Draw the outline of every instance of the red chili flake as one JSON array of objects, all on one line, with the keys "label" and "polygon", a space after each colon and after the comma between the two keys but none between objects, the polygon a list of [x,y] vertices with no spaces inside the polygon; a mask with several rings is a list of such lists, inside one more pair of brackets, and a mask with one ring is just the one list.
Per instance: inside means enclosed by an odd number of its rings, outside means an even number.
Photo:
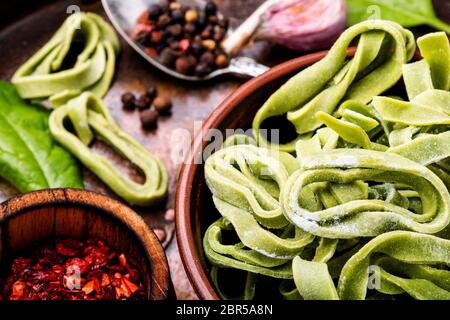
[{"label": "red chili flake", "polygon": [[88,281],[90,282],[86,283],[82,289],[84,293],[88,295],[95,290],[94,287],[94,281]]},{"label": "red chili flake", "polygon": [[85,242],[70,240],[59,240],[52,244],[47,244],[32,251],[29,257],[20,257],[14,260],[11,266],[11,274],[6,277],[4,281],[0,281],[0,299],[17,300],[89,300],[144,299],[145,295],[138,270],[131,267],[128,263],[125,254],[118,255],[114,252],[102,241],[90,239]]},{"label": "red chili flake", "polygon": [[104,273],[102,275],[102,279],[101,286],[104,287],[108,286],[111,282],[108,274]]},{"label": "red chili flake", "polygon": [[16,281],[13,285],[12,288],[12,292],[9,298],[11,300],[21,300],[24,296],[24,292],[26,288],[26,284],[24,282],[20,281]]},{"label": "red chili flake", "polygon": [[57,251],[59,254],[68,257],[74,257],[78,255],[79,253],[79,251],[75,249],[69,248],[65,246],[61,243],[60,243],[56,245]]},{"label": "red chili flake", "polygon": [[126,258],[124,254],[122,254],[118,257],[120,265],[124,267],[127,267],[127,262]]}]

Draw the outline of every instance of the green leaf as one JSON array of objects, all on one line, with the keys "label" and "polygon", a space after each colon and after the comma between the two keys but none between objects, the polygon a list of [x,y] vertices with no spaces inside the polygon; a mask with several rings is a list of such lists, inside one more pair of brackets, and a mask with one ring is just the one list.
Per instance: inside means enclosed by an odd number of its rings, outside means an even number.
[{"label": "green leaf", "polygon": [[49,188],[83,188],[83,180],[76,160],[53,140],[48,125],[49,112],[42,108],[31,105],[20,98],[14,86],[8,82],[0,81],[0,176],[12,184],[21,192],[27,192]]},{"label": "green leaf", "polygon": [[353,25],[365,20],[372,19],[381,19],[394,21],[405,27],[412,27],[424,24],[432,27],[436,29],[444,31],[450,34],[450,25],[440,20],[436,15],[433,7],[432,0],[346,0],[348,7],[348,24]]}]

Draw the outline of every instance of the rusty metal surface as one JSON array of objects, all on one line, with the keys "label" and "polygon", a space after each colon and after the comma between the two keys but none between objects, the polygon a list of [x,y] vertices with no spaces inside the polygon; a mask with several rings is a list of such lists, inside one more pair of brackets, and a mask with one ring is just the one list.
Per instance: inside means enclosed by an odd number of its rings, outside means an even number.
[{"label": "rusty metal surface", "polygon": [[[171,241],[174,236],[173,212],[175,191],[181,160],[173,154],[189,141],[189,134],[193,135],[195,121],[200,121],[206,118],[215,107],[231,92],[244,82],[243,80],[227,77],[200,84],[191,84],[170,78],[151,66],[122,42],[123,46],[118,62],[115,81],[105,100],[113,116],[124,130],[134,137],[163,161],[170,174],[169,197],[165,203],[155,208],[135,209],[156,232],[163,238],[176,292],[179,299],[197,299],[184,271],[178,252],[176,241]],[[44,6],[28,14],[0,29],[0,79],[9,80],[16,69],[49,39],[67,16],[66,9],[71,5],[79,5],[82,10],[95,12],[105,16],[99,1],[71,1],[60,0]],[[174,106],[172,116],[161,118],[157,130],[147,132],[141,129],[137,112],[124,112],[121,108],[120,96],[124,91],[143,92],[150,83],[155,83],[160,93],[172,97]],[[224,15],[230,17],[232,26],[236,26],[264,0],[218,0],[219,6]],[[261,62],[272,65],[299,55],[279,48],[270,48],[266,43],[258,43],[244,53],[257,58]],[[138,178],[138,174],[132,166],[113,153],[101,143],[97,143],[94,147],[96,151],[105,154],[133,177]],[[87,189],[100,192],[115,198],[113,193],[91,173],[85,170],[85,181]],[[17,193],[14,189],[4,181],[0,181],[0,202]],[[438,10],[450,21],[450,1],[435,1]],[[8,4],[10,9],[15,4]],[[11,22],[15,20],[8,17]],[[0,20],[2,14],[0,9]]]}]

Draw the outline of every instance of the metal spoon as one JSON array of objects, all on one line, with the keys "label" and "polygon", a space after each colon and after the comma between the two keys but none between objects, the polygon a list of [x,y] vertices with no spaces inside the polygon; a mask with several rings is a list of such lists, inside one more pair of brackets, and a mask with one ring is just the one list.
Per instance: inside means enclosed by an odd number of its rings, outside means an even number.
[{"label": "metal spoon", "polygon": [[[155,67],[172,76],[183,80],[192,81],[203,81],[215,78],[225,74],[232,74],[241,77],[256,77],[267,71],[268,67],[257,63],[255,60],[247,57],[236,57],[231,59],[228,67],[216,70],[204,77],[190,76],[179,73],[174,70],[167,67],[155,59],[151,57],[145,52],[143,47],[137,43],[130,37],[131,33],[137,22],[139,16],[144,11],[153,3],[160,3],[160,0],[102,0],[103,6],[109,18],[116,29],[119,33],[130,46]],[[205,7],[205,2],[200,0],[183,0],[182,2],[187,5],[195,5],[201,8]]]}]

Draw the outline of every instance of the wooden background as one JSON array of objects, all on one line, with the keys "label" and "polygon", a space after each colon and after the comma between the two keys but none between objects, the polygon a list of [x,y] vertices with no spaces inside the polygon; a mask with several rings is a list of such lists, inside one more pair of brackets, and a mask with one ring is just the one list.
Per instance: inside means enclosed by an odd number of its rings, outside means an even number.
[{"label": "wooden background", "polygon": [[[185,274],[174,239],[174,223],[173,218],[174,196],[180,164],[180,157],[176,155],[178,150],[188,145],[193,134],[195,123],[200,124],[225,97],[243,83],[243,80],[227,77],[200,84],[194,84],[183,82],[170,78],[151,66],[123,43],[122,51],[118,61],[115,81],[105,100],[115,118],[123,129],[133,136],[162,160],[170,172],[170,194],[167,202],[155,208],[135,209],[156,232],[160,237],[165,247],[176,292],[179,299],[196,299],[196,296]],[[0,79],[9,80],[16,69],[50,38],[67,16],[66,9],[69,5],[78,4],[82,10],[91,11],[105,15],[99,1],[86,1],[16,0],[14,1],[0,1]],[[125,112],[121,109],[120,95],[126,91],[143,93],[150,83],[155,83],[161,94],[172,97],[174,105],[172,116],[160,119],[158,129],[153,131],[145,131],[141,129],[137,111],[133,113]],[[268,65],[273,65],[294,57],[300,54],[276,47],[272,47],[265,43],[256,43],[245,53]],[[231,19],[232,26],[236,26],[264,0],[217,0],[220,10]],[[94,146],[95,151],[106,155],[133,178],[139,181],[139,174],[131,164],[117,156],[107,146],[97,141]],[[84,174],[87,189],[101,192],[112,197],[116,197],[105,185],[85,169]],[[450,22],[450,0],[434,0],[436,10],[441,17]],[[0,200],[6,199],[18,192],[4,181],[0,181]],[[417,28],[417,33],[427,32],[428,28]]]}]

